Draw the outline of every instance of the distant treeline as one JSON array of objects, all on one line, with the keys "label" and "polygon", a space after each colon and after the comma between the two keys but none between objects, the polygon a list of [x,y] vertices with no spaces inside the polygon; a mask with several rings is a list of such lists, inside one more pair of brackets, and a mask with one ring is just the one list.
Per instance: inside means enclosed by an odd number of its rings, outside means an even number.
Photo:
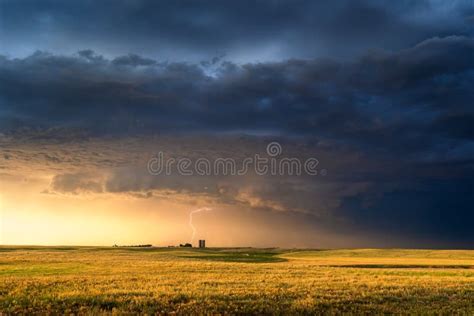
[{"label": "distant treeline", "polygon": [[116,244],[112,247],[152,247],[152,244],[148,244],[132,245],[116,245]]}]

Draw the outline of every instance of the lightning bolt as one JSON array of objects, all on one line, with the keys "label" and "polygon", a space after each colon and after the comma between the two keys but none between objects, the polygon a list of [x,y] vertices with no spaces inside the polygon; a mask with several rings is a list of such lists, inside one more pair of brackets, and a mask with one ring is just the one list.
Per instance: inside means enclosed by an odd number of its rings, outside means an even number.
[{"label": "lightning bolt", "polygon": [[191,227],[192,231],[191,243],[192,245],[195,236],[196,230],[195,226],[193,224],[193,214],[199,213],[202,212],[211,211],[212,209],[208,207],[205,207],[194,210],[192,210],[189,215],[189,226]]}]

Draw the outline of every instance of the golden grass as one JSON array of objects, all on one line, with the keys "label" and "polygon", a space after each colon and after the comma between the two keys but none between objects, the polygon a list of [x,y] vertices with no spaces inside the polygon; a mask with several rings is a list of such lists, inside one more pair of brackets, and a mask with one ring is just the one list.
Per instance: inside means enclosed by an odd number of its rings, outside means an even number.
[{"label": "golden grass", "polygon": [[[219,249],[205,251],[172,249],[57,248],[0,248],[0,311],[7,313],[67,313],[90,314],[95,313],[202,314],[311,314],[320,312],[331,313],[474,313],[474,251],[376,250],[281,251],[248,249],[233,250]],[[273,261],[276,257],[286,261]]]}]

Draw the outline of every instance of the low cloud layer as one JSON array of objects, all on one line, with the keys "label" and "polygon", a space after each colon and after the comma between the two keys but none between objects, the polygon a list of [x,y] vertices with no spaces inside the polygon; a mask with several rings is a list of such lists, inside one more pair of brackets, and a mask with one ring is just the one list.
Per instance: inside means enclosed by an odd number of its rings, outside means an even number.
[{"label": "low cloud layer", "polygon": [[[0,145],[9,158],[1,161],[0,168],[11,175],[22,175],[28,181],[34,180],[34,176],[50,175],[50,183],[44,185],[43,194],[87,198],[114,197],[120,199],[133,199],[164,200],[201,205],[226,205],[240,208],[244,215],[249,209],[268,217],[273,213],[284,213],[291,217],[298,218],[304,217],[306,223],[339,234],[349,234],[358,239],[368,236],[380,236],[380,242],[373,245],[387,245],[387,238],[396,244],[402,238],[409,238],[413,246],[466,246],[474,238],[469,224],[472,220],[472,166],[465,162],[413,162],[386,155],[373,158],[362,149],[352,148],[343,150],[338,146],[329,146],[323,143],[300,139],[297,146],[292,139],[279,137],[199,136],[178,136],[156,137],[149,136],[78,139],[34,138],[16,135],[16,137],[4,140]],[[147,170],[147,160],[159,151],[164,151],[168,157],[186,157],[194,161],[199,158],[214,159],[218,157],[240,159],[258,153],[265,155],[265,146],[269,141],[279,140],[284,152],[278,157],[317,157],[321,165],[329,172],[324,176],[258,176],[251,172],[241,176],[212,175],[208,176],[183,176],[175,173],[170,175],[150,175]]]}]

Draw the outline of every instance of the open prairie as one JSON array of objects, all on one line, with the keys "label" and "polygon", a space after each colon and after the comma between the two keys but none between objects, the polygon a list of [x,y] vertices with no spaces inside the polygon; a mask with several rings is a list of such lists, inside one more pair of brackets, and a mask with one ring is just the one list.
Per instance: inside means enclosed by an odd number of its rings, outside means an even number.
[{"label": "open prairie", "polygon": [[306,314],[319,312],[334,313],[459,313],[474,314],[474,251],[460,250],[403,250],[399,249],[301,250],[255,249],[244,248],[234,249],[212,248],[203,250],[195,249],[161,248],[38,247],[0,247],[0,310],[5,313],[25,313],[42,312],[58,314],[69,313],[88,314],[93,313],[210,314]]}]

